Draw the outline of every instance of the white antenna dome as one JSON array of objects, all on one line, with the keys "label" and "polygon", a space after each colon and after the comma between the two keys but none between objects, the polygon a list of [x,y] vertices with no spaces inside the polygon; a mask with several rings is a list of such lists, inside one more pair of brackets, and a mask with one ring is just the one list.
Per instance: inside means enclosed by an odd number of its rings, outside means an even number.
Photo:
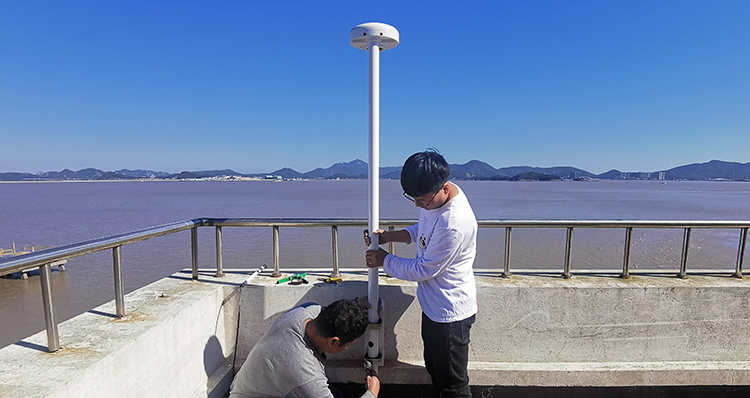
[{"label": "white antenna dome", "polygon": [[379,46],[381,51],[396,47],[399,43],[399,32],[395,27],[382,23],[371,22],[358,25],[350,31],[350,44],[358,49],[368,50],[368,42],[373,41],[379,41]]}]

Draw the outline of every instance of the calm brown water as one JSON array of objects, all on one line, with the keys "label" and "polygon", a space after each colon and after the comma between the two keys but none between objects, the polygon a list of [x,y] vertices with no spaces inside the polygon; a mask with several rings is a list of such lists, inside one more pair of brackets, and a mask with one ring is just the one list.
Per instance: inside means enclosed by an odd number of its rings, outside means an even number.
[{"label": "calm brown water", "polygon": [[[134,182],[0,183],[0,249],[28,244],[62,245],[197,217],[367,218],[367,181],[255,182]],[[479,181],[458,183],[467,194],[478,219],[537,220],[597,219],[618,220],[750,220],[750,183],[625,181],[528,183]],[[53,296],[59,322],[113,299],[111,252],[107,251],[69,260],[66,272],[53,272]],[[131,291],[191,265],[189,231],[123,247],[125,290]],[[38,275],[25,280],[0,279],[0,348],[44,329]],[[565,230],[516,230],[513,235],[512,269],[563,269]],[[575,230],[572,269],[621,269],[624,230],[580,230]],[[281,268],[331,267],[330,229],[281,229]],[[632,266],[639,269],[679,269],[682,230],[635,230],[633,236]],[[224,228],[224,268],[256,268],[262,264],[272,264],[270,228]],[[694,269],[716,268],[733,271],[737,254],[739,230],[693,230],[688,267]],[[381,181],[381,219],[417,219],[419,210],[401,196],[399,181]],[[502,268],[504,230],[480,229],[476,268]],[[341,228],[340,233],[341,267],[361,267],[364,248],[359,228]],[[215,267],[214,229],[202,227],[199,231],[200,267]],[[397,246],[397,255],[414,255],[413,246]]]}]

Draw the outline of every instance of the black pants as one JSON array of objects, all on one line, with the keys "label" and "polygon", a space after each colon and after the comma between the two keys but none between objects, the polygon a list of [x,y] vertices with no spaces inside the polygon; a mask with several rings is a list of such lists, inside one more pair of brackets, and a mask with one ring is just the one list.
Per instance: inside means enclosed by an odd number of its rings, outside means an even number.
[{"label": "black pants", "polygon": [[345,396],[341,389],[336,386],[332,385],[329,384],[329,389],[334,397],[335,398],[345,398]]},{"label": "black pants", "polygon": [[424,356],[426,368],[432,379],[433,391],[433,397],[437,398],[450,397],[471,397],[467,371],[468,357],[468,346],[470,339],[470,329],[476,318],[474,315],[464,320],[448,323],[438,323],[431,320],[423,313],[422,318],[422,327],[421,332],[424,345]]}]

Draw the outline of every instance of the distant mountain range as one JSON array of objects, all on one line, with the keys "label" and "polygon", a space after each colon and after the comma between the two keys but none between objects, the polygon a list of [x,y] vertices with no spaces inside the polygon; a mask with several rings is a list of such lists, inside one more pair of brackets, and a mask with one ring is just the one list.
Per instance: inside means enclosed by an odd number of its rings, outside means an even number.
[{"label": "distant mountain range", "polygon": [[[598,175],[573,167],[553,167],[545,168],[525,166],[504,167],[497,169],[486,163],[478,160],[473,160],[463,164],[451,164],[451,178],[462,180],[542,180],[565,179],[609,179],[694,180],[719,180],[750,181],[750,163],[740,163],[715,160],[705,163],[698,163],[681,166],[666,170],[647,172],[622,172],[614,169]],[[106,171],[90,168],[74,171],[67,169],[57,172],[41,172],[36,174],[17,172],[8,172],[0,173],[0,181],[40,181],[166,179],[181,180],[219,178],[230,179],[243,178],[294,179],[366,179],[368,174],[368,164],[358,158],[350,162],[336,163],[327,168],[319,168],[303,173],[286,167],[269,173],[244,174],[228,169],[220,170],[186,171],[179,173],[171,173],[147,170],[128,170]],[[381,167],[379,177],[387,179],[400,179],[401,167]]]}]

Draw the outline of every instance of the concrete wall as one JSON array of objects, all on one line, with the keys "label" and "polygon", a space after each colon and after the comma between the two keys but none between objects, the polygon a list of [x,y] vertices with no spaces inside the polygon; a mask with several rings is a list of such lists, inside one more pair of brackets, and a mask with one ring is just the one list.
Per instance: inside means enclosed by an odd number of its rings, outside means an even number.
[{"label": "concrete wall", "polygon": [[[613,276],[577,276],[567,281],[554,274],[516,275],[509,279],[498,278],[494,272],[478,272],[479,315],[473,328],[469,369],[472,386],[561,386],[750,385],[750,282],[725,276],[693,276],[684,280],[670,276],[636,276],[626,281]],[[321,283],[326,273],[308,273],[309,285],[277,285],[267,272],[240,288],[247,275],[236,273],[214,279],[209,271],[193,282],[189,273],[179,273],[125,296],[127,317],[115,320],[113,302],[60,324],[62,351],[45,353],[46,337],[43,332],[0,350],[0,397],[223,397],[231,381],[237,323],[240,327],[236,368],[240,367],[249,350],[280,314],[296,305],[312,301],[322,304],[366,294],[366,271],[346,272],[343,283],[336,285]],[[420,328],[421,309],[415,298],[416,284],[381,276],[380,294],[384,299],[385,365],[379,368],[383,384],[430,384],[422,362]],[[330,356],[328,369],[332,382],[363,382],[364,341],[359,341],[344,353]]]},{"label": "concrete wall", "polygon": [[238,294],[236,287],[247,275],[233,275],[220,279],[201,275],[201,281],[190,281],[190,273],[179,273],[126,295],[126,316],[121,319],[114,319],[114,302],[103,305],[59,325],[62,349],[54,353],[46,353],[46,334],[42,332],[0,350],[0,397],[192,397],[223,396],[232,378],[231,365],[236,335]]},{"label": "concrete wall", "polygon": [[[577,276],[569,280],[562,280],[558,274],[515,275],[508,280],[494,276],[477,276],[479,313],[472,331],[470,375],[474,385],[605,386],[709,384],[750,384],[750,336],[746,333],[750,324],[750,284],[746,281],[724,276],[693,276],[683,280],[671,275],[636,276],[624,281],[615,275]],[[381,277],[381,295],[385,300],[385,367],[380,369],[385,382],[408,384],[430,384],[423,367],[420,328],[421,309],[416,299],[416,284]],[[259,303],[255,309],[242,308],[241,338],[237,356],[244,359],[254,343],[286,307],[284,302],[298,304],[309,301],[325,303],[341,298],[366,294],[366,275],[348,274],[341,285],[274,285],[271,278],[260,277],[242,291],[243,301]],[[330,378],[343,382],[361,382],[360,364],[365,345],[360,341],[344,353],[331,357]]]}]

